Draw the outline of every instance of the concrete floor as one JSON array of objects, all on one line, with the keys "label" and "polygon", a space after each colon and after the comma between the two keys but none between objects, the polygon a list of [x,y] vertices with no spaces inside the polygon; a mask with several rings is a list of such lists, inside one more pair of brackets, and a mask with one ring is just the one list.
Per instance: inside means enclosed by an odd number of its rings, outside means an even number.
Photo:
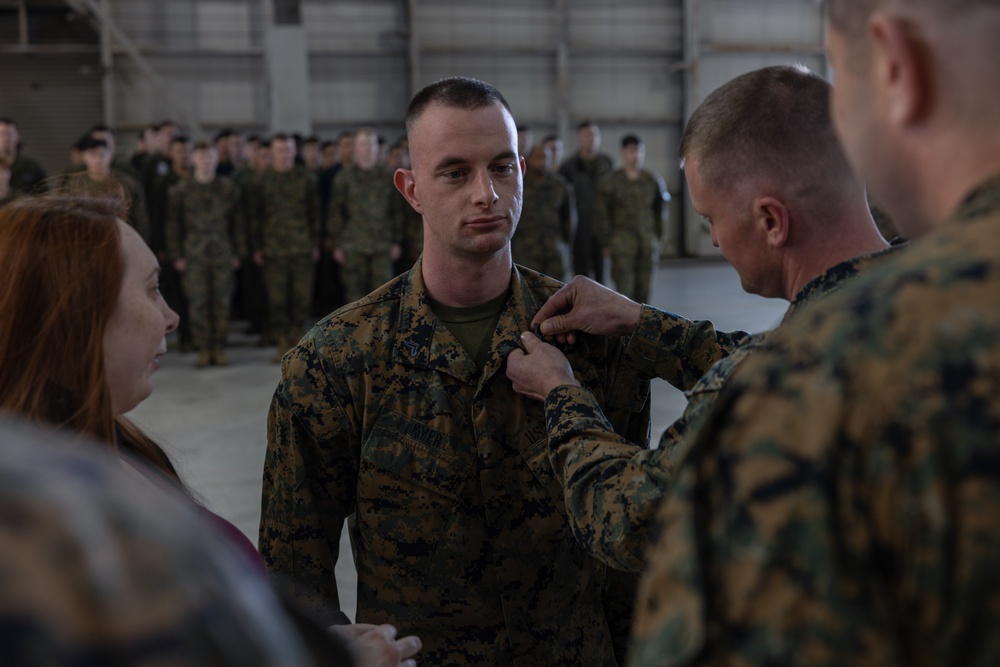
[{"label": "concrete floor", "polygon": [[[190,489],[207,507],[231,521],[256,543],[260,506],[260,483],[266,440],[266,416],[271,396],[280,376],[279,367],[270,361],[274,348],[256,348],[237,322],[230,335],[229,368],[193,369],[194,353],[171,353],[162,359],[162,367],[154,378],[154,395],[132,412],[131,417],[165,447]],[[658,270],[652,295],[652,304],[692,319],[709,319],[721,330],[741,329],[754,332],[774,327],[780,320],[788,304],[780,300],[768,300],[743,293],[736,272],[722,260],[664,262]],[[652,427],[653,441],[657,443],[660,433],[684,410],[684,395],[661,380],[653,383]],[[337,573],[344,612],[354,618],[356,578],[345,533]]]}]

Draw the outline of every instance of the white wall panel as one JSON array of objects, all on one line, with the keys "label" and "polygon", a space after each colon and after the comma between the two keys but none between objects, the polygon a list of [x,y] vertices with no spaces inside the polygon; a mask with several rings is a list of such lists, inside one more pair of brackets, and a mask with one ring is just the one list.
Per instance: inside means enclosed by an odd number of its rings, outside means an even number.
[{"label": "white wall panel", "polygon": [[701,4],[700,35],[702,42],[709,44],[752,45],[775,49],[787,45],[806,46],[813,48],[822,42],[822,22],[819,18],[817,3],[805,0],[773,0],[769,1],[727,0],[715,0]]},{"label": "white wall panel", "polygon": [[515,49],[550,48],[557,38],[554,11],[549,3],[540,2],[530,8],[495,4],[481,5],[470,3],[435,3],[427,2],[420,5],[418,28],[422,47],[429,50],[442,49],[456,50],[465,49]]},{"label": "white wall panel", "polygon": [[613,58],[602,56],[580,56],[573,59],[570,68],[570,77],[573,84],[570,93],[570,103],[574,121],[602,117],[610,119],[632,118],[669,123],[678,123],[681,115],[682,78],[680,74],[672,71],[667,60],[637,56],[621,55]]},{"label": "white wall panel", "polygon": [[[207,58],[192,54],[184,55],[162,55],[150,57],[149,62],[165,81],[171,98],[201,124],[207,136],[222,127],[235,127],[259,130],[267,128],[269,103],[267,97],[266,75],[260,59],[242,57]],[[128,60],[120,59],[116,67],[119,74],[116,105],[119,113],[119,127],[131,129],[138,128],[147,123],[171,118],[184,124],[184,118],[174,105],[168,104],[167,95],[145,76]]]},{"label": "white wall panel", "polygon": [[402,19],[402,2],[332,2],[328,0],[324,2],[303,2],[301,6],[303,26],[306,30],[309,49],[313,51],[363,52],[376,51],[385,47],[387,43],[394,44],[401,49],[403,44],[401,33]]},{"label": "white wall panel", "polygon": [[635,4],[606,2],[601,6],[585,7],[571,1],[569,29],[570,37],[573,47],[586,48],[616,48],[625,50],[638,49],[673,51],[680,53],[683,36],[680,2],[664,2]]},{"label": "white wall panel", "polygon": [[197,33],[196,41],[198,48],[210,50],[248,50],[253,46],[252,15],[251,6],[245,2],[203,1],[195,5]]},{"label": "white wall panel", "polygon": [[401,125],[409,99],[409,93],[405,58],[401,56],[342,56],[334,57],[313,55],[310,61],[310,85],[313,108],[313,125],[337,125],[355,127],[362,124],[397,122]]},{"label": "white wall panel", "polygon": [[203,125],[212,126],[246,127],[260,123],[257,113],[257,89],[252,82],[225,81],[200,82],[198,95],[200,120]]}]

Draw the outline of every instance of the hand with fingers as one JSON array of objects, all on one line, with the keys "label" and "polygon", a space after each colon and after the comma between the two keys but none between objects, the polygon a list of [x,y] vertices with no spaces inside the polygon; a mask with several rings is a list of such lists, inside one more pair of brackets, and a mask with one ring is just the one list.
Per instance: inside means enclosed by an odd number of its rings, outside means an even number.
[{"label": "hand with fingers", "polygon": [[359,624],[330,626],[330,631],[341,635],[353,648],[357,656],[358,667],[417,667],[414,657],[421,647],[420,639],[414,635],[397,639],[398,630],[390,624],[377,625],[360,623]]},{"label": "hand with fingers", "polygon": [[578,275],[554,294],[549,299],[535,315],[531,324],[541,336],[554,339],[561,343],[571,345],[575,343],[577,332],[609,336],[623,336],[631,334],[639,322],[642,305],[586,277]]},{"label": "hand with fingers", "polygon": [[569,361],[559,349],[541,340],[529,332],[521,334],[522,349],[515,349],[508,355],[506,373],[515,391],[536,400],[544,401],[549,392],[555,387],[568,384],[579,386]]}]

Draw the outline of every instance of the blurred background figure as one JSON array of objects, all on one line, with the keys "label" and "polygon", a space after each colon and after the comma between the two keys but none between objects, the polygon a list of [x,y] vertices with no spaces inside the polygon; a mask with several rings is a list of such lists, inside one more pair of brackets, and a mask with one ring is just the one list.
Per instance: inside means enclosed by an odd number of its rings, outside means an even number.
[{"label": "blurred background figure", "polygon": [[0,419],[0,574],[0,652],[6,665],[86,666],[113,665],[132,667],[173,664],[194,667],[289,665],[354,665],[345,643],[297,614],[288,613],[256,566],[219,536],[216,529],[183,493],[132,472],[145,466],[128,456],[128,466],[97,444],[16,423]]},{"label": "blurred background figure", "polygon": [[598,242],[594,239],[593,222],[596,206],[596,195],[600,182],[612,172],[612,161],[607,155],[600,153],[601,135],[598,125],[594,122],[586,120],[579,123],[577,130],[578,151],[564,162],[560,169],[560,174],[572,185],[575,198],[578,219],[573,248],[573,272],[578,275],[592,277],[598,282],[604,282],[604,259]]}]

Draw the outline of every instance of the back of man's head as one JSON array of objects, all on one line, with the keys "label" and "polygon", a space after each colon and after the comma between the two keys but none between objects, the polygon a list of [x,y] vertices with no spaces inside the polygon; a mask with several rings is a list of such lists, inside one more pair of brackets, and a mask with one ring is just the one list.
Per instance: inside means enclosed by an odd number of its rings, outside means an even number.
[{"label": "back of man's head", "polygon": [[411,101],[406,114],[406,131],[410,134],[414,123],[430,105],[437,104],[467,110],[474,110],[498,104],[512,114],[510,106],[498,90],[488,83],[468,77],[449,77],[430,84],[419,91]]},{"label": "back of man's head", "polygon": [[702,182],[714,191],[728,192],[749,178],[760,179],[781,190],[789,201],[807,197],[816,205],[835,205],[845,186],[858,185],[834,131],[829,110],[830,86],[826,81],[802,67],[775,66],[761,69],[736,77],[711,93],[693,113],[682,134],[680,149],[682,165],[689,160],[696,160]]}]

